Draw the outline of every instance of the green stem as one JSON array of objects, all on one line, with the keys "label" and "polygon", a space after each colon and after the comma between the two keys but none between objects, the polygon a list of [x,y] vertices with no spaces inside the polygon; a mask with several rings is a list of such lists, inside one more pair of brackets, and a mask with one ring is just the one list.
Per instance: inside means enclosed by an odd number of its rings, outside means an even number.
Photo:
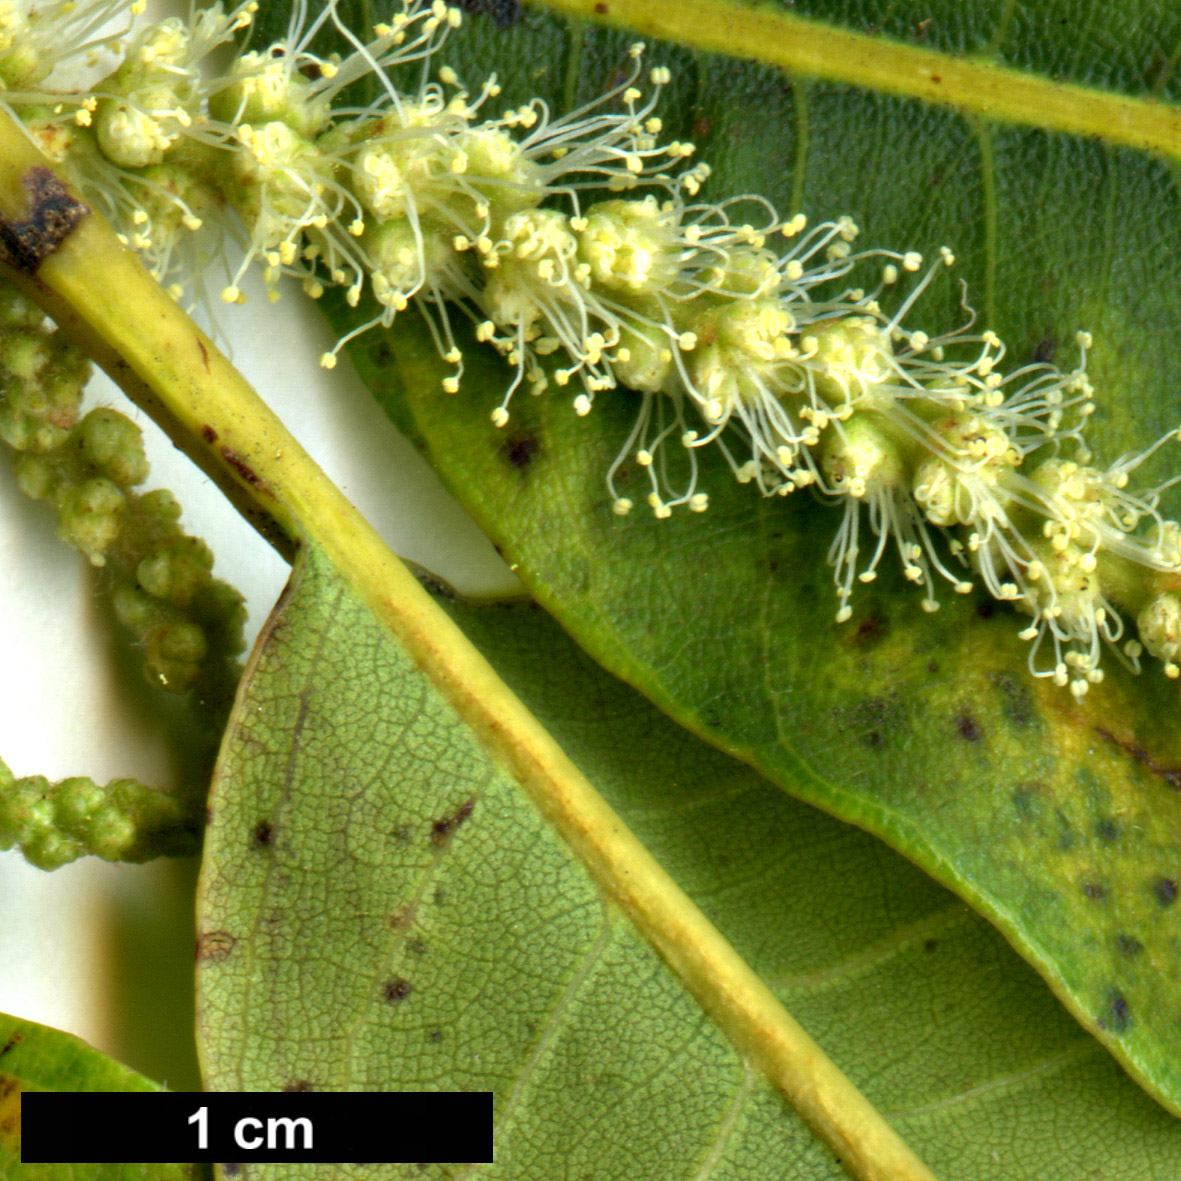
[{"label": "green stem", "polygon": [[[96,214],[89,214],[22,277],[24,286],[169,433],[176,444],[200,463],[288,553],[311,538],[353,586],[567,842],[605,892],[618,903],[738,1048],[804,1116],[858,1181],[933,1181],[933,1175],[786,1011],[777,999],[624,825],[548,734],[243,379]],[[0,116],[0,234],[36,222],[37,209],[29,210],[29,170],[47,166],[16,124]]]},{"label": "green stem", "polygon": [[800,76],[830,80],[974,113],[985,119],[1098,138],[1137,149],[1181,158],[1181,110],[1152,99],[1137,99],[1088,87],[1056,82],[980,59],[973,60],[839,28],[764,5],[739,5],[726,0],[530,0],[537,5],[574,17],[624,27],[648,37],[672,40],[686,46],[775,66]]}]

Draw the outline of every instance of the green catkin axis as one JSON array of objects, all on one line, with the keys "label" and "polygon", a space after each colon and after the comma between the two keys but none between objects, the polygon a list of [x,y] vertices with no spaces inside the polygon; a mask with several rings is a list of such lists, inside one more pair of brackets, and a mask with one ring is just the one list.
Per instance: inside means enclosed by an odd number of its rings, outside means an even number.
[{"label": "green catkin axis", "polygon": [[4,289],[0,304],[0,433],[17,452],[16,471],[19,485],[30,498],[50,502],[56,510],[59,536],[104,571],[119,619],[145,651],[145,670],[150,681],[171,692],[197,691],[197,698],[219,717],[225,713],[241,670],[236,659],[243,647],[244,610],[240,594],[212,577],[213,555],[203,542],[186,534],[179,524],[181,508],[169,491],[134,492],[149,474],[140,429],[117,410],[98,408],[78,418],[82,392],[90,371],[89,362],[55,329],[50,328],[10,289]]},{"label": "green catkin axis", "polygon": [[0,851],[17,847],[31,864],[50,871],[88,854],[110,861],[143,862],[159,856],[189,856],[199,851],[204,811],[197,800],[156,790],[129,778],[114,779],[103,787],[85,777],[71,777],[52,784],[42,776],[15,777],[7,765],[0,761]]},{"label": "green catkin axis", "polygon": [[[143,652],[148,681],[174,693],[189,693],[210,750],[220,733],[239,678],[245,613],[241,594],[212,575],[213,555],[206,543],[183,532],[180,506],[169,491],[136,492],[149,473],[139,428],[116,410],[101,407],[79,417],[83,391],[92,370],[87,359],[9,284],[0,283],[0,436],[15,451],[17,483],[26,494],[56,508],[58,535],[100,569],[117,617]],[[31,864],[50,870],[89,853],[109,860],[144,861],[156,856],[188,856],[198,851],[203,820],[202,772],[193,774],[193,787],[173,796],[126,778],[101,786],[86,778],[69,778],[53,785],[40,775],[18,779],[0,762],[0,850],[18,846]]]}]

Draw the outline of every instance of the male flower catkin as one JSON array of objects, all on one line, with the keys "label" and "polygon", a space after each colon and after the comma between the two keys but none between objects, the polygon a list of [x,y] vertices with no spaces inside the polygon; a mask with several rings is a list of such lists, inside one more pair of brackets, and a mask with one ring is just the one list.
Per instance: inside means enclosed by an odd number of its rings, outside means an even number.
[{"label": "male flower catkin", "polygon": [[[222,299],[239,303],[244,270],[258,260],[274,298],[282,275],[296,278],[313,298],[336,285],[354,307],[368,294],[377,308],[322,358],[331,367],[345,343],[416,305],[448,367],[441,387],[453,395],[463,386],[463,346],[453,316],[504,357],[511,373],[490,417],[502,428],[522,387],[538,395],[571,388],[573,413],[586,416],[599,396],[626,397],[637,407],[633,429],[605,476],[611,509],[622,518],[636,507],[619,486],[638,474],[654,517],[709,509],[700,455],[715,447],[736,479],[764,497],[805,489],[842,512],[828,558],[836,574],[838,623],[850,618],[855,585],[873,581],[891,549],[933,612],[941,582],[964,594],[977,586],[1029,616],[1030,670],[1083,694],[1103,676],[1103,650],[1135,670],[1146,651],[1176,677],[1181,656],[1180,529],[1158,510],[1163,486],[1136,492],[1129,479],[1148,452],[1092,468],[1084,434],[1094,403],[1084,366],[1089,337],[1078,336],[1083,361],[1070,373],[1047,364],[1010,367],[998,336],[971,326],[933,336],[912,323],[921,294],[954,259],[946,247],[927,270],[917,251],[852,250],[859,230],[847,217],[812,226],[752,193],[715,204],[698,199],[710,172],[687,143],[663,141],[657,96],[671,78],[665,66],[645,70],[641,44],[627,50],[625,79],[589,105],[558,117],[540,99],[494,113],[501,88],[494,76],[470,91],[440,55],[461,14],[441,0],[407,0],[390,20],[351,31],[331,0],[313,18],[301,0],[281,41],[240,55],[222,74],[202,69],[211,51],[252,20],[256,5],[214,6],[184,21],[134,27],[123,42],[124,61],[88,95],[52,95],[26,65],[45,29],[25,7],[0,58],[7,104],[81,185],[99,194],[161,276],[175,277],[194,242],[220,249],[224,208],[237,212],[245,256],[229,270]],[[378,97],[363,107],[344,104],[345,88],[366,78]],[[84,6],[88,17],[136,12],[112,0]],[[339,55],[315,50],[327,30],[346,48]],[[873,264],[879,274],[873,291],[854,283]],[[6,430],[52,428],[24,426],[19,406]],[[64,56],[82,51],[67,37]]]}]

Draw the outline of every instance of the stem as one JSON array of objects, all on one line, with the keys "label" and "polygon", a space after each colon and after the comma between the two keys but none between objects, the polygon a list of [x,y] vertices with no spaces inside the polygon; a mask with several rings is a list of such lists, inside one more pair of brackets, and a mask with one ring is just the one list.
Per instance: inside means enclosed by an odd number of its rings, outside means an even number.
[{"label": "stem", "polygon": [[[741,1052],[758,1066],[833,1150],[846,1170],[860,1181],[935,1181],[882,1117],[782,1007],[777,999],[624,825],[548,734],[212,343],[154,281],[98,214],[89,213],[44,257],[15,277],[220,486],[267,538],[288,553],[313,540],[397,638],[495,757],[508,769],[608,895],[621,906]],[[0,115],[0,240],[30,220],[28,172],[47,163],[9,117]]]},{"label": "stem", "polygon": [[975,113],[984,118],[1101,139],[1143,150],[1181,158],[1181,110],[1147,99],[1132,98],[1084,86],[1056,82],[1015,69],[912,46],[878,36],[849,31],[763,5],[736,5],[730,0],[530,0],[534,4],[577,18],[598,21],[702,50],[766,63],[800,76],[826,79]]}]

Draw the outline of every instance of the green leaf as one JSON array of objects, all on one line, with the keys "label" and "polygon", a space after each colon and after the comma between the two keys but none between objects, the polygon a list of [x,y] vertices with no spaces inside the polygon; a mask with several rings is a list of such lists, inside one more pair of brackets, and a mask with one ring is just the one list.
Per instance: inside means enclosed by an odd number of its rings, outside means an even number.
[{"label": "green leaf", "polygon": [[83,1092],[160,1091],[164,1088],[99,1053],[76,1037],[55,1029],[0,1013],[0,1178],[4,1181],[180,1181],[194,1176],[190,1165],[105,1164],[75,1165],[21,1165],[21,1093],[37,1091]]},{"label": "green leaf", "polygon": [[[884,838],[991,919],[1095,1036],[1164,1104],[1181,1112],[1180,752],[1175,734],[1176,690],[1154,667],[1137,679],[1116,668],[1082,704],[1027,671],[1022,617],[990,601],[948,595],[939,616],[924,616],[914,593],[893,569],[860,595],[850,624],[834,626],[835,596],[823,557],[837,519],[805,494],[766,502],[732,480],[716,455],[704,461],[710,512],[664,520],[613,517],[603,476],[625,441],[637,408],[624,392],[600,397],[590,418],[578,419],[565,397],[517,398],[506,432],[488,426],[508,379],[483,347],[468,341],[465,386],[458,398],[438,394],[441,370],[426,332],[405,316],[391,333],[366,335],[352,355],[381,402],[476,515],[537,597],[590,652],[689,728],[758,767],[794,794]],[[1175,324],[1181,304],[1181,255],[1169,249],[1181,211],[1172,164],[1129,147],[1118,88],[1127,91],[1163,146],[1175,141],[1177,109],[1156,99],[1176,84],[1157,47],[1176,43],[1176,13],[1152,2],[1119,9],[1121,28],[1135,28],[1130,48],[1113,65],[1103,30],[1110,6],[1047,3],[1004,7],[932,7],[936,43],[1001,56],[1048,100],[1027,112],[1028,127],[989,121],[997,109],[966,82],[945,97],[969,112],[897,96],[918,91],[881,45],[891,96],[824,81],[874,66],[872,38],[857,60],[806,54],[811,79],[661,43],[647,57],[675,69],[664,111],[667,138],[692,137],[713,169],[709,197],[754,192],[817,220],[851,213],[869,244],[930,252],[949,242],[983,320],[1007,341],[1013,365],[1053,356],[1070,368],[1075,330],[1086,327],[1096,339],[1089,369],[1099,392],[1092,442],[1101,464],[1151,441],[1181,418]],[[508,29],[476,17],[443,55],[471,83],[497,69],[508,106],[539,94],[560,111],[600,94],[623,60],[629,35],[586,29],[528,10]],[[605,6],[705,43],[694,12],[724,11],[727,33],[744,52],[776,55],[792,36],[819,47],[820,35],[779,14],[785,38],[750,35],[765,7],[669,2]],[[1110,142],[1038,129],[1060,93],[1053,71],[1087,87],[1086,108]],[[948,277],[925,296],[907,320],[934,333],[963,322],[960,288]],[[1165,474],[1174,455],[1160,453],[1138,472],[1146,486]],[[846,6],[814,0],[813,15],[839,16]],[[343,329],[359,315],[339,307],[329,310]],[[562,6],[590,14],[604,8],[574,0]],[[863,28],[876,8],[870,4],[851,22]],[[1164,505],[1177,514],[1176,488]]]},{"label": "green leaf", "polygon": [[[843,1172],[695,1002],[511,779],[492,767],[467,730],[338,575],[313,550],[266,629],[234,718],[215,787],[199,918],[201,1036],[211,1089],[491,1089],[496,1093],[496,1166],[429,1170],[425,1175],[548,1179],[556,1174],[655,1181],[694,1177],[837,1179]],[[943,1178],[1110,1175],[1152,1181],[1181,1169],[1177,1124],[1129,1081],[983,920],[877,841],[781,794],[748,768],[702,745],[584,657],[535,606],[473,606],[452,602],[450,611],[657,856]],[[417,1167],[388,1167],[376,1176],[422,1176]]]}]

